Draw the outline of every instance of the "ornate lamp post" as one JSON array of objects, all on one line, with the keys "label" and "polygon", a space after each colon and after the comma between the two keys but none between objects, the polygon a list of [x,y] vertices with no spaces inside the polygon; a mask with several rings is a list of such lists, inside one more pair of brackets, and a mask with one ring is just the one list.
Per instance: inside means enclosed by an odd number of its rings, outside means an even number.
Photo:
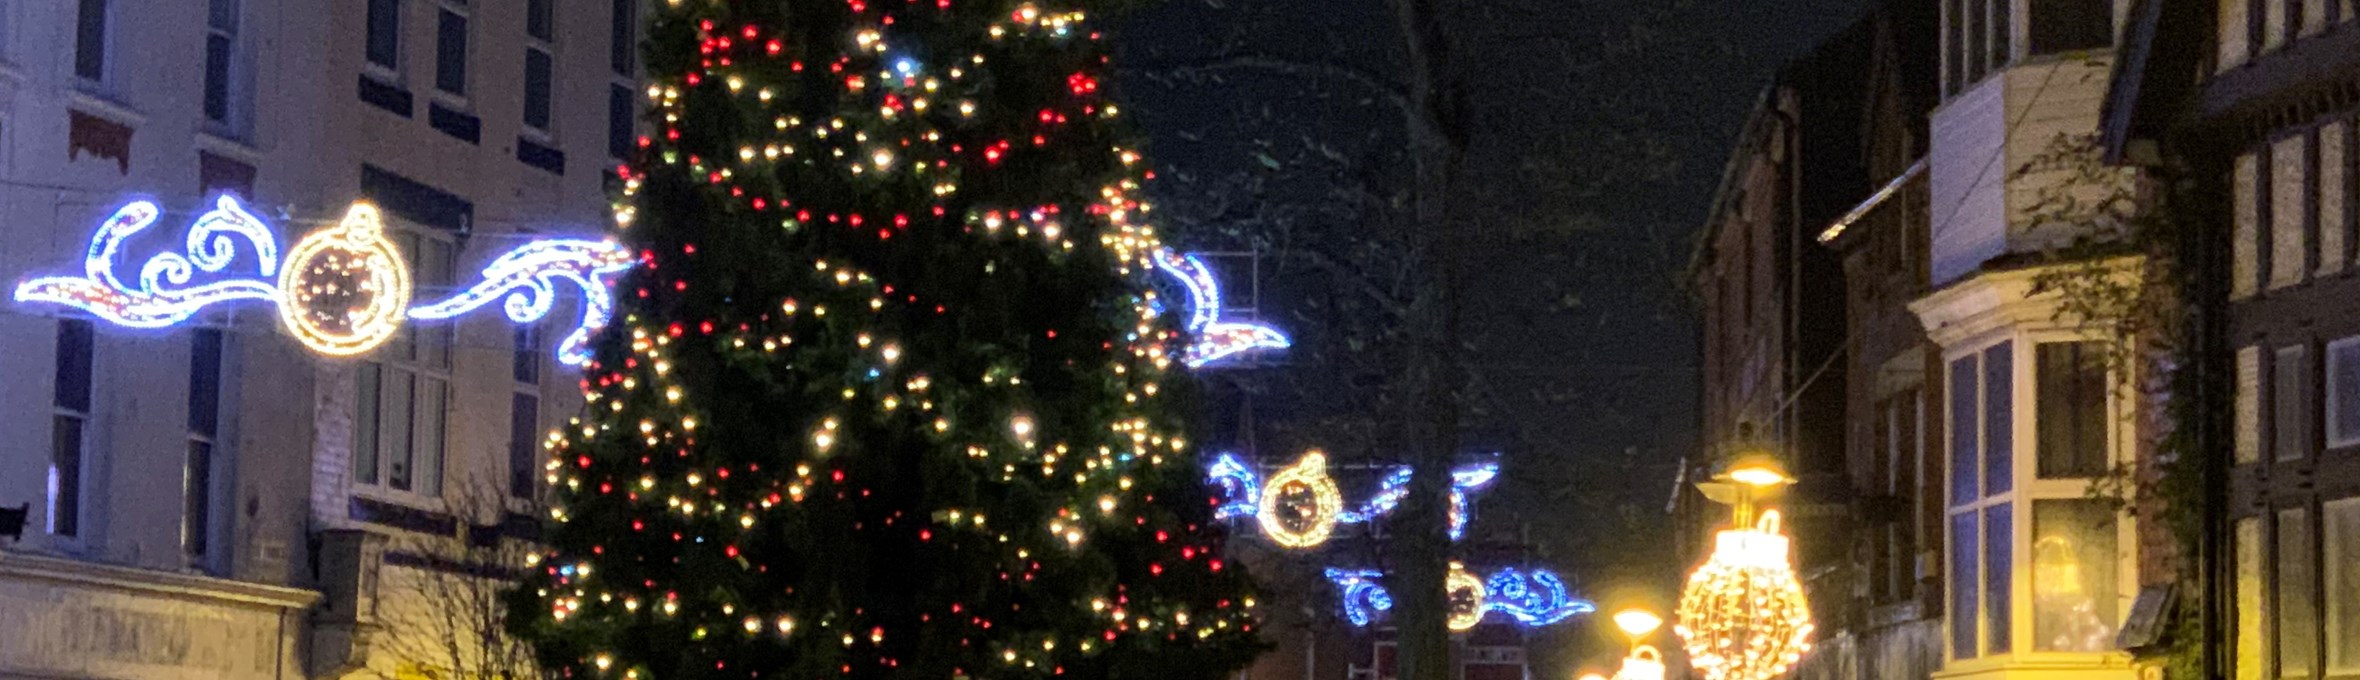
[{"label": "ornate lamp post", "polygon": [[1813,628],[1807,603],[1790,564],[1791,540],[1781,533],[1777,511],[1756,512],[1755,502],[1794,482],[1766,453],[1742,457],[1712,481],[1697,485],[1710,499],[1733,506],[1732,527],[1717,533],[1714,554],[1692,573],[1681,598],[1675,630],[1684,642],[1692,665],[1708,680],[1768,680],[1788,671],[1809,649],[1808,638]]}]

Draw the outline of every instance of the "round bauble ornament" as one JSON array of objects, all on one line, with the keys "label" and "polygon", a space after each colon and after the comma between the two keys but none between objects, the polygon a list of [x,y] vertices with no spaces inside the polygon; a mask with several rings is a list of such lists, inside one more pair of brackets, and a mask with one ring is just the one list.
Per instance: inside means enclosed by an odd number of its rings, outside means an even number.
[{"label": "round bauble ornament", "polygon": [[405,319],[412,292],[406,264],[397,248],[383,234],[378,209],[365,203],[354,205],[337,225],[308,234],[289,251],[277,285],[282,296],[279,307],[281,319],[291,334],[316,352],[336,356],[349,356],[367,352],[393,337]]},{"label": "round bauble ornament", "polygon": [[1328,475],[1324,453],[1311,451],[1295,464],[1273,475],[1266,484],[1260,499],[1257,516],[1264,533],[1275,543],[1287,548],[1306,548],[1323,544],[1332,534],[1342,510],[1341,494],[1334,480]]},{"label": "round bauble ornament", "polygon": [[1446,592],[1450,607],[1446,623],[1450,630],[1461,632],[1473,629],[1481,620],[1485,612],[1485,584],[1481,579],[1468,572],[1462,563],[1453,561],[1446,577]]}]

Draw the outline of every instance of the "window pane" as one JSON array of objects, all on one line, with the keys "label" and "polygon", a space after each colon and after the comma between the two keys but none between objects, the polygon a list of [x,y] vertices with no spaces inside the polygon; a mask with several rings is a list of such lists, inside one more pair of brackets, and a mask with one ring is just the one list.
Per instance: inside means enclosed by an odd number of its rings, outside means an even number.
[{"label": "window pane", "polygon": [[[2240,680],[2259,675],[2264,666],[2264,635],[2267,591],[2265,582],[2266,564],[2261,518],[2250,517],[2238,519],[2235,524],[2236,562],[2236,610],[2234,627],[2237,632],[2235,667],[2241,669]],[[2251,669],[2251,675],[2245,674],[2244,669]]]},{"label": "window pane", "polygon": [[613,73],[622,76],[634,75],[637,26],[636,9],[637,0],[611,0],[610,66]]},{"label": "window pane", "polygon": [[1967,64],[1965,84],[1972,84],[1982,79],[1990,48],[1989,41],[1989,4],[1990,0],[1967,0],[1969,5],[1966,29],[1969,39],[1965,57]]},{"label": "window pane", "polygon": [[77,15],[75,65],[75,73],[78,77],[89,80],[103,80],[105,69],[107,26],[107,0],[80,0]]},{"label": "window pane", "polygon": [[1952,647],[1957,658],[1972,658],[1979,655],[1977,628],[1978,578],[1979,549],[1976,512],[1969,511],[1952,515],[1950,519],[1950,568],[1951,576],[1948,589],[1950,594],[1949,622]]},{"label": "window pane", "polygon": [[388,433],[387,442],[389,462],[387,475],[388,485],[397,489],[408,490],[412,488],[413,477],[411,473],[417,439],[414,418],[416,376],[406,371],[393,371],[388,377],[389,389],[385,398],[384,421]]},{"label": "window pane", "polygon": [[2036,425],[2038,443],[2037,474],[2043,478],[2089,477],[2104,474],[2107,459],[2106,378],[2102,343],[2095,342],[2045,343],[2038,345]]},{"label": "window pane", "polygon": [[184,473],[184,522],[181,533],[182,544],[187,555],[202,556],[207,555],[210,522],[211,494],[212,444],[205,441],[189,441]]},{"label": "window pane", "polygon": [[537,384],[541,365],[541,352],[540,333],[535,326],[525,325],[516,328],[513,335],[514,341],[512,356],[512,377],[515,382],[522,384]]},{"label": "window pane", "polygon": [[2317,642],[2314,604],[2317,598],[2312,537],[2305,512],[2301,509],[2279,510],[2276,538],[2277,558],[2275,624],[2274,628],[2279,675],[2283,677],[2311,675]]},{"label": "window pane", "polygon": [[2012,61],[2012,0],[1990,0],[1992,17],[1989,27],[1991,35],[1988,40],[1989,49],[1987,62],[1994,73]]},{"label": "window pane", "polygon": [[1980,469],[1977,408],[1979,367],[1976,355],[1952,360],[1949,379],[1951,449],[1950,476],[1950,504],[1963,504],[1980,497],[1977,475]]},{"label": "window pane", "polygon": [[208,35],[204,76],[203,109],[207,120],[218,122],[227,122],[229,103],[228,98],[231,51],[232,44],[228,36],[220,34]]},{"label": "window pane", "polygon": [[439,13],[437,29],[436,88],[444,92],[462,95],[466,93],[467,77],[467,18],[455,12],[444,10]]},{"label": "window pane", "polygon": [[401,0],[368,0],[366,55],[369,62],[389,69],[398,68],[399,5]]},{"label": "window pane", "polygon": [[2029,19],[2030,53],[2034,55],[2103,48],[2112,45],[2112,6],[2108,0],[2030,0]]},{"label": "window pane", "polygon": [[545,41],[553,40],[552,4],[555,0],[527,0],[527,31],[529,36]]},{"label": "window pane", "polygon": [[509,448],[510,495],[520,498],[530,498],[535,487],[535,464],[537,449],[538,415],[538,399],[535,395],[519,393],[512,398],[511,426]]},{"label": "window pane", "polygon": [[52,440],[52,455],[47,477],[48,518],[50,533],[60,536],[78,536],[83,448],[83,420],[77,416],[58,415],[53,417]]},{"label": "window pane", "polygon": [[381,368],[377,363],[361,364],[356,373],[356,411],[353,449],[353,469],[355,480],[362,484],[377,484],[378,476],[381,429]]},{"label": "window pane", "polygon": [[192,435],[209,438],[215,435],[218,425],[223,334],[217,329],[196,329],[192,334],[191,366],[189,373],[188,428]]},{"label": "window pane", "polygon": [[2325,557],[2323,561],[2328,595],[2324,601],[2326,607],[2329,673],[2339,675],[2360,672],[2360,497],[2326,503],[2323,507]]},{"label": "window pane", "polygon": [[2119,604],[2116,515],[2108,501],[2092,499],[2034,501],[2032,603],[2036,651],[2100,652],[2113,650]]},{"label": "window pane", "polygon": [[2283,461],[2300,459],[2307,455],[2310,448],[2308,406],[2310,384],[2307,357],[2303,346],[2281,348],[2275,353],[2272,371],[2272,449],[2275,460]]},{"label": "window pane", "polygon": [[547,52],[537,49],[526,49],[524,123],[529,127],[546,130],[549,126],[551,115],[551,57]]},{"label": "window pane", "polygon": [[2004,503],[1986,508],[1983,512],[1986,554],[1983,567],[1986,605],[1983,611],[1988,633],[1988,651],[1992,653],[2005,653],[2012,649],[2012,613],[2011,609],[2013,564],[2012,541],[2012,505]]},{"label": "window pane", "polygon": [[90,411],[94,347],[94,337],[91,322],[78,319],[66,319],[59,322],[55,363],[54,406],[64,410],[85,413]]},{"label": "window pane", "polygon": [[2330,349],[2327,400],[2329,410],[2327,426],[2330,446],[2340,447],[2360,443],[2360,337],[2341,341]]},{"label": "window pane", "polygon": [[415,463],[416,491],[422,495],[435,496],[440,494],[446,442],[447,398],[447,383],[443,380],[421,377],[418,384],[417,416],[418,420]]},{"label": "window pane", "polygon": [[609,99],[608,144],[610,156],[618,159],[630,157],[634,144],[634,124],[633,93],[631,89],[621,85],[611,85]]},{"label": "window pane", "polygon": [[1984,476],[1986,496],[2004,493],[2012,489],[2012,437],[2013,433],[2012,386],[2012,346],[2008,343],[2003,343],[1984,351]]}]

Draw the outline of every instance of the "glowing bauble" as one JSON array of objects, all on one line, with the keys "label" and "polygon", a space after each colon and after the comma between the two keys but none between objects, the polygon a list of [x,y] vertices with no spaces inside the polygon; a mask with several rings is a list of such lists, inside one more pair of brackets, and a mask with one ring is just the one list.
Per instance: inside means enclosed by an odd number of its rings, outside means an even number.
[{"label": "glowing bauble", "polygon": [[1648,645],[1638,645],[1624,660],[1612,680],[1664,680],[1667,670],[1658,649]]},{"label": "glowing bauble", "polygon": [[289,331],[305,345],[325,355],[348,356],[368,352],[394,336],[404,320],[412,292],[406,266],[399,251],[383,234],[377,209],[367,204],[354,204],[339,224],[307,235],[289,251],[277,285],[281,293],[280,316]]},{"label": "glowing bauble", "polygon": [[1311,451],[1295,464],[1277,473],[1269,479],[1259,500],[1258,520],[1265,533],[1272,541],[1289,548],[1306,548],[1322,544],[1331,536],[1343,508],[1340,492],[1335,482],[1327,473],[1324,453]]},{"label": "glowing bauble", "polygon": [[1688,651],[1690,664],[1708,680],[1767,680],[1787,671],[1810,649],[1808,639],[1813,629],[1807,602],[1789,561],[1791,541],[1779,532],[1778,512],[1765,512],[1756,527],[1719,531],[1714,552],[1691,576],[1682,595],[1675,629]]},{"label": "glowing bauble", "polygon": [[1473,629],[1482,619],[1485,613],[1485,585],[1482,580],[1467,571],[1462,563],[1453,561],[1450,565],[1445,584],[1450,609],[1446,623],[1450,630],[1464,632]]}]

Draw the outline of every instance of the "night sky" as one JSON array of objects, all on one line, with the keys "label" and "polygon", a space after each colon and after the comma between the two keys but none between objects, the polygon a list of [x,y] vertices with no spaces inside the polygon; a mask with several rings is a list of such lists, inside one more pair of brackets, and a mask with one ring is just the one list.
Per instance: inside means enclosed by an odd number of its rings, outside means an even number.
[{"label": "night sky", "polygon": [[[1467,402],[1469,447],[1504,451],[1508,480],[1482,499],[1477,527],[1486,539],[1513,544],[1535,565],[1556,568],[1604,608],[1637,602],[1668,612],[1678,584],[1665,511],[1679,459],[1697,453],[1697,311],[1683,275],[1738,126],[1778,66],[1859,17],[1868,3],[1856,0],[1501,0],[1451,3],[1461,11],[1450,23],[1475,117],[1466,194],[1482,226],[1466,236],[1472,263],[1465,312],[1478,395]],[[1168,0],[1129,15],[1118,32],[1121,98],[1151,137],[1148,156],[1164,174],[1153,186],[1176,242],[1195,250],[1263,249],[1347,238],[1386,218],[1386,205],[1339,200],[1337,186],[1397,187],[1404,181],[1399,116],[1353,77],[1398,78],[1402,53],[1388,3],[1377,0]],[[1215,376],[1217,399],[1250,392],[1251,404],[1217,403],[1215,446],[1252,448],[1273,461],[1312,446],[1351,448],[1350,436],[1321,430],[1366,403],[1360,392],[1382,390],[1383,378],[1339,367],[1360,347],[1334,301],[1335,280],[1267,251],[1260,266],[1261,312],[1297,333],[1298,349],[1263,366]],[[1318,65],[1319,69],[1239,68],[1206,73],[1188,68],[1245,54],[1265,63]],[[1309,392],[1253,387],[1347,375]],[[1255,270],[1229,266],[1232,288]]]}]

